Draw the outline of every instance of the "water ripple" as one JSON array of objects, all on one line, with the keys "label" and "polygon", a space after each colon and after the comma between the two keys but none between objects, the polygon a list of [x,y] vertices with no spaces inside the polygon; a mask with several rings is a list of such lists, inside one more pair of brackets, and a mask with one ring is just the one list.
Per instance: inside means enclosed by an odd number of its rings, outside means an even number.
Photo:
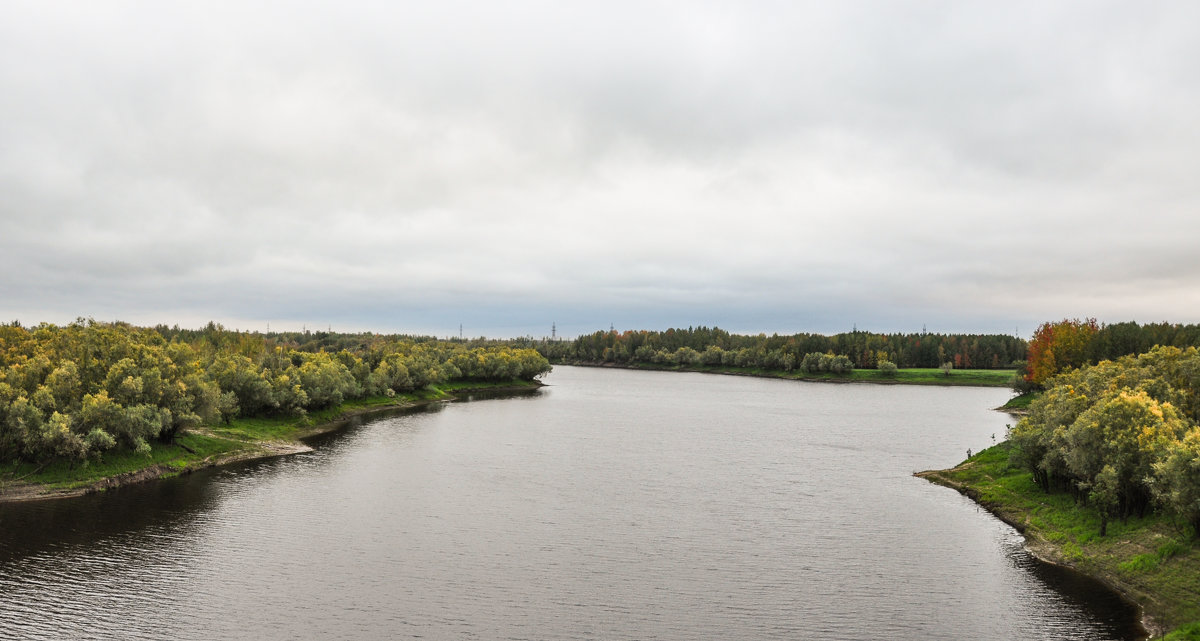
[{"label": "water ripple", "polygon": [[979,450],[1007,418],[986,410],[1004,400],[998,390],[809,385],[781,381],[559,368],[550,390],[537,399],[456,404],[443,411],[393,417],[347,430],[306,455],[260,462],[51,505],[3,506],[0,516],[0,637],[19,639],[823,639],[1129,639],[1129,615],[1090,588],[1032,562],[1017,534],[958,495],[910,477],[913,470],[954,463],[968,446]]}]

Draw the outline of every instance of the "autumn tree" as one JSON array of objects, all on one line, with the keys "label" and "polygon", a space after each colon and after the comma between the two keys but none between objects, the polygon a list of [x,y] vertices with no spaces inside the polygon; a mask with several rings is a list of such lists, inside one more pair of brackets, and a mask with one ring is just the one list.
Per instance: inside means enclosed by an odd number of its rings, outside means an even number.
[{"label": "autumn tree", "polygon": [[1047,381],[1056,374],[1066,369],[1079,367],[1087,363],[1090,340],[1099,330],[1096,320],[1091,318],[1084,321],[1074,320],[1062,320],[1056,323],[1045,323],[1038,327],[1029,346],[1026,380],[1037,386],[1044,386]]}]

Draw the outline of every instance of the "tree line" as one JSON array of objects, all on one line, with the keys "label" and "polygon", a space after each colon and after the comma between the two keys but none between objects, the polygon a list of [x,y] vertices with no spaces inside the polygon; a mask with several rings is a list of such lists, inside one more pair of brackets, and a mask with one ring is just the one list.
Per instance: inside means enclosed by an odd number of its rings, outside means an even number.
[{"label": "tree line", "polygon": [[59,458],[81,461],[115,449],[149,451],[152,440],[169,441],[183,429],[242,416],[301,415],[352,399],[408,392],[451,381],[486,381],[531,380],[549,371],[549,362],[535,350],[492,341],[470,343],[369,334],[337,335],[330,333],[315,341],[311,334],[275,335],[230,331],[214,323],[200,330],[134,327],[126,323],[104,323],[81,319],[64,327],[47,324],[28,329],[15,322],[0,327],[0,461],[43,461]]},{"label": "tree line", "polygon": [[1029,412],[1008,434],[1013,444],[1012,461],[1030,470],[1036,483],[1046,492],[1070,492],[1078,501],[1094,506],[1101,516],[1100,535],[1105,535],[1109,519],[1143,515],[1149,510],[1162,509],[1190,524],[1194,534],[1200,537],[1200,351],[1193,347],[1158,346],[1140,355],[1130,355],[1066,371],[1046,381],[1046,389],[1030,406]]},{"label": "tree line", "polygon": [[956,368],[1007,369],[1025,360],[1027,347],[1024,340],[1013,336],[990,334],[938,334],[934,333],[884,334],[856,330],[829,336],[807,333],[788,335],[737,335],[720,329],[700,326],[660,331],[600,331],[580,336],[572,341],[541,341],[536,348],[552,362],[690,365],[754,368],[789,371],[808,368],[805,361],[818,368],[820,355],[843,357],[837,367],[875,369],[882,363],[908,368],[937,368],[949,363]]},{"label": "tree line", "polygon": [[1132,321],[1112,324],[1099,324],[1093,317],[1084,320],[1072,319],[1044,323],[1037,328],[1029,345],[1028,364],[1022,371],[1025,387],[1019,391],[1043,388],[1049,380],[1059,373],[1069,369],[1146,352],[1155,346],[1173,346],[1183,348],[1200,345],[1200,325],[1188,324],[1159,323],[1141,324]]}]

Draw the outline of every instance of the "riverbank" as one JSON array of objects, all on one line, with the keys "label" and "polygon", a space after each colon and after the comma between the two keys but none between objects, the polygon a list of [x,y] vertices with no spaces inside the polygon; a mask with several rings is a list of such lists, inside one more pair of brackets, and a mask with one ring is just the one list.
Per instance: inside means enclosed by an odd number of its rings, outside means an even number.
[{"label": "riverbank", "polygon": [[640,363],[630,364],[575,362],[563,362],[557,364],[586,367],[599,367],[659,371],[679,371],[822,382],[955,386],[1010,387],[1016,370],[993,370],[971,369],[951,370],[948,374],[939,368],[910,368],[898,369],[893,375],[885,375],[882,371],[871,369],[857,369],[847,374],[837,374],[826,372],[810,373],[797,370],[788,371],[716,366],[683,366]]},{"label": "riverbank", "polygon": [[1167,640],[1200,639],[1200,544],[1179,526],[1160,514],[1109,523],[1106,537],[1099,537],[1099,516],[1093,508],[1078,505],[1068,494],[1045,494],[1034,482],[1030,473],[1009,465],[1010,444],[1005,442],[984,450],[952,469],[920,472],[915,475],[964,494],[1025,535],[1028,551],[1043,561],[1070,567],[1105,583],[1141,608],[1144,628],[1155,637],[1173,629]]},{"label": "riverbank", "polygon": [[994,409],[1001,411],[1017,416],[1023,416],[1028,414],[1029,406],[1034,400],[1040,396],[1041,392],[1028,392],[1017,395],[1010,399],[1003,405]]},{"label": "riverbank", "polygon": [[172,444],[154,443],[149,454],[130,452],[111,453],[82,465],[61,461],[42,466],[26,463],[0,468],[0,502],[67,498],[160,478],[167,478],[207,468],[243,461],[289,455],[312,450],[302,440],[340,429],[353,420],[375,414],[404,411],[430,404],[464,399],[479,392],[498,393],[531,391],[543,386],[539,381],[514,381],[498,383],[459,382],[391,397],[382,396],[358,399],[299,417],[239,418],[227,424],[205,425],[178,435]]}]

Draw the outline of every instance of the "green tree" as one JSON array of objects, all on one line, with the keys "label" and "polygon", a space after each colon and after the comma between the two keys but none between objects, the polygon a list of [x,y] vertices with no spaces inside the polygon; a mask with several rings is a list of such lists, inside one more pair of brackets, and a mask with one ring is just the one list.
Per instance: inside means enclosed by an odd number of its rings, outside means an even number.
[{"label": "green tree", "polygon": [[271,411],[279,407],[274,394],[272,384],[264,372],[257,367],[248,357],[238,354],[227,354],[216,358],[208,368],[208,375],[222,390],[232,392],[236,395],[242,412],[252,416]]},{"label": "green tree", "polygon": [[1164,456],[1154,463],[1153,490],[1158,501],[1191,525],[1193,537],[1200,538],[1200,428],[1193,427],[1183,438],[1170,444]]},{"label": "green tree", "polygon": [[353,376],[342,363],[323,352],[313,353],[302,356],[304,362],[293,372],[308,399],[306,406],[313,409],[320,409],[341,403],[348,398],[358,397],[360,391]]},{"label": "green tree", "polygon": [[239,415],[240,408],[237,395],[233,391],[222,392],[219,398],[218,405],[219,414],[223,422],[228,425],[235,418]]},{"label": "green tree", "polygon": [[1107,515],[1113,513],[1125,516],[1135,512],[1142,515],[1149,503],[1150,491],[1147,480],[1153,474],[1153,465],[1165,452],[1169,444],[1179,439],[1187,429],[1187,422],[1174,406],[1161,404],[1144,392],[1125,389],[1106,396],[1082,413],[1065,432],[1063,459],[1082,491],[1089,492],[1102,514],[1101,535],[1105,529]]}]

